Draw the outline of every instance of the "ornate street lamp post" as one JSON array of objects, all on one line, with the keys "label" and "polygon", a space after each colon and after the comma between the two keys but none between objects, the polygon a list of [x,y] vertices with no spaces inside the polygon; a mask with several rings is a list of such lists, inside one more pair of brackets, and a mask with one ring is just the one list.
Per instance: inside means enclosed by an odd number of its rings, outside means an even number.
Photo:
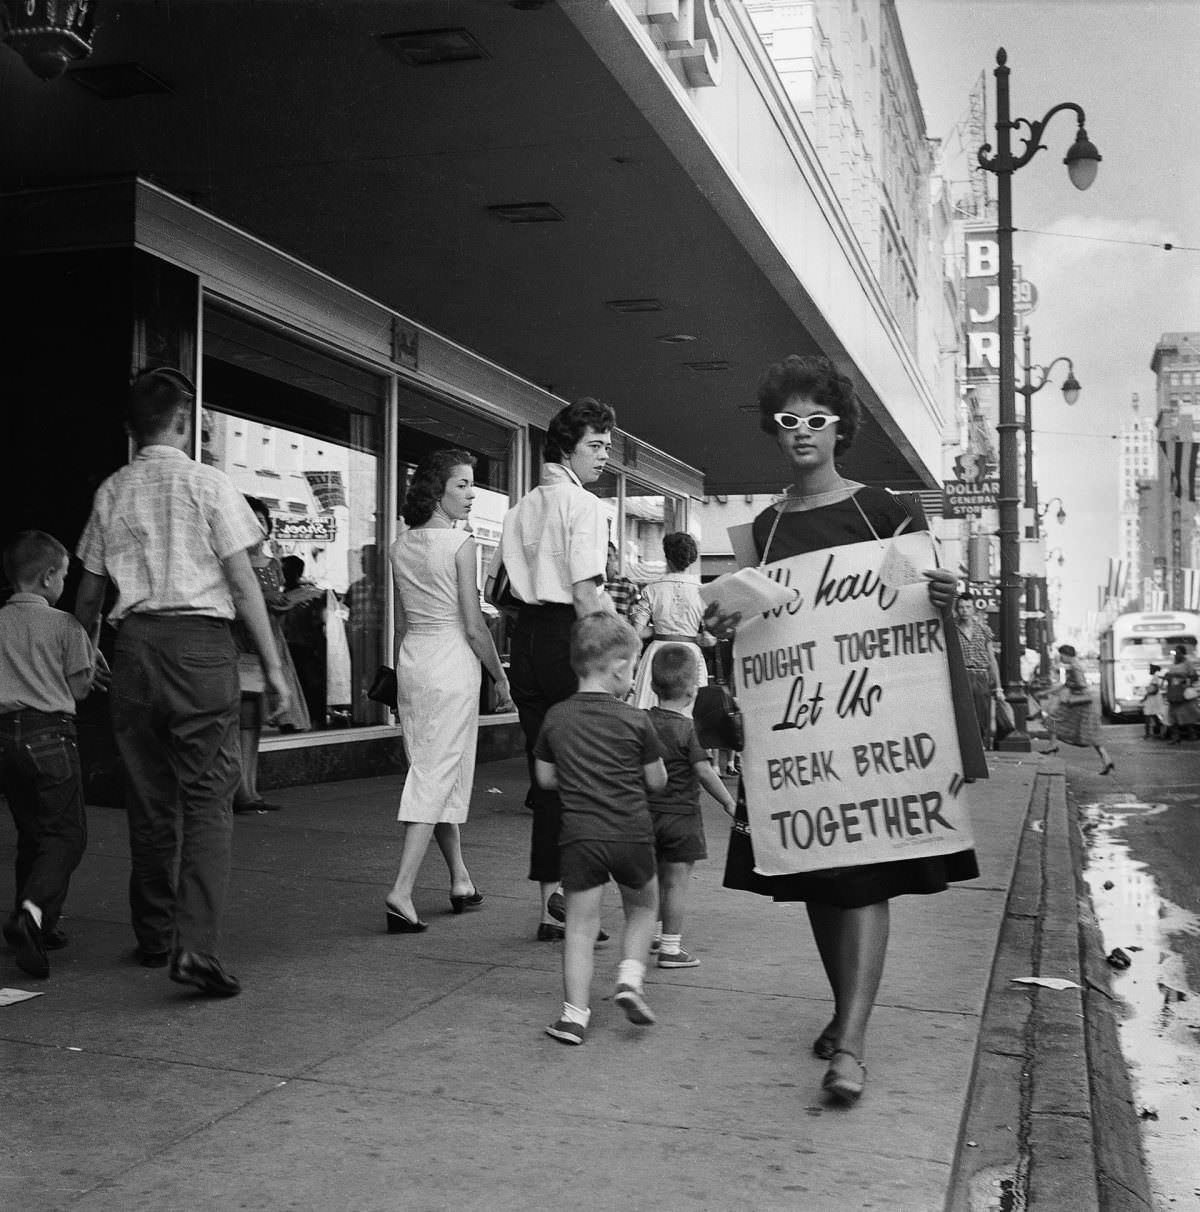
[{"label": "ornate street lamp post", "polygon": [[[1040,521],[1054,500],[1059,501],[1058,520],[1061,525],[1067,518],[1061,497],[1051,498],[1045,509],[1039,509],[1033,467],[1032,397],[1047,385],[1051,372],[1058,363],[1065,362],[1068,368],[1062,391],[1066,403],[1073,406],[1083,389],[1075,376],[1073,361],[1067,357],[1057,357],[1045,367],[1031,365],[1031,330],[1026,326],[1023,333],[1023,383],[1015,389],[1024,397],[1024,506],[1030,512],[1031,522],[1025,537],[1036,541],[1041,535]],[[1038,675],[1044,681],[1049,679],[1049,646],[1050,638],[1046,580],[1044,575],[1026,577],[1025,602],[1027,618],[1025,645],[1039,653]],[[1039,377],[1035,383],[1033,377],[1035,370]],[[1033,617],[1040,611],[1041,620]]]},{"label": "ornate street lamp post", "polygon": [[[987,143],[978,150],[979,166],[997,176],[997,226],[999,289],[999,515],[1001,597],[1000,602],[1001,675],[1006,697],[1014,713],[1015,729],[999,744],[1000,749],[1027,752],[1032,748],[1027,731],[1027,704],[1020,676],[1019,495],[1016,434],[1021,427],[1015,410],[1015,325],[1012,236],[1012,176],[1046,146],[1039,141],[1051,117],[1065,109],[1077,114],[1077,138],[1064,159],[1072,183],[1081,191],[1092,185],[1101,156],[1086,135],[1084,110],[1072,101],[1055,105],[1038,121],[1010,117],[1007,53],[1002,47],[996,53],[996,149]],[[1012,132],[1025,126],[1024,149],[1018,156],[1012,152]]]}]

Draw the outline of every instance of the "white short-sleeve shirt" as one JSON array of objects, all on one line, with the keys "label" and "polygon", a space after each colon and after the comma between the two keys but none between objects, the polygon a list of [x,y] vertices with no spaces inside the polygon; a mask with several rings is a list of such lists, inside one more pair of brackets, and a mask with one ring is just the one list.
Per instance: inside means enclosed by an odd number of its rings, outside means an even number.
[{"label": "white short-sleeve shirt", "polygon": [[587,491],[568,466],[557,463],[544,464],[540,484],[519,501],[505,516],[501,545],[502,558],[516,597],[529,604],[572,604],[574,583],[604,578],[607,558],[608,521],[598,498]]}]

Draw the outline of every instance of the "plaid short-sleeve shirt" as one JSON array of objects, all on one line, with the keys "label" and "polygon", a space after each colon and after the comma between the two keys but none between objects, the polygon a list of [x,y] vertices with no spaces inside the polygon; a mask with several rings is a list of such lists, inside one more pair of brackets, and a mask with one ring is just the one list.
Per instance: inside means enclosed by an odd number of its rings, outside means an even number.
[{"label": "plaid short-sleeve shirt", "polygon": [[171,614],[234,619],[236,610],[221,561],[262,541],[260,526],[246,501],[223,472],[192,460],[185,452],[171,446],[150,445],[142,448],[132,462],[109,477],[96,492],[92,512],[75,553],[89,572],[111,578],[118,591],[117,603],[109,617],[114,623],[130,613]]}]

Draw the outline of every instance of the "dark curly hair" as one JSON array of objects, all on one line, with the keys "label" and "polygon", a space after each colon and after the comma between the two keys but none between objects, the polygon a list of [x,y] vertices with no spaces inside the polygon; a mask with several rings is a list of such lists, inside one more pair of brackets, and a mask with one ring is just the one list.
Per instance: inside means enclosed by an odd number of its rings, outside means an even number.
[{"label": "dark curly hair", "polygon": [[788,402],[797,395],[839,416],[837,437],[834,448],[834,456],[841,455],[851,447],[860,425],[861,413],[851,381],[839,372],[829,359],[817,356],[791,355],[767,367],[760,381],[758,395],[761,429],[773,437],[778,428],[773,418],[775,413],[786,410]]},{"label": "dark curly hair", "polygon": [[665,535],[662,541],[662,548],[669,566],[676,571],[682,571],[691,566],[698,557],[698,548],[695,539],[687,532],[673,532]]},{"label": "dark curly hair", "polygon": [[445,493],[447,482],[455,468],[466,465],[475,468],[476,457],[463,449],[449,448],[431,452],[422,458],[418,464],[409,485],[402,510],[403,519],[411,527],[424,525],[433,514],[435,507]]},{"label": "dark curly hair", "polygon": [[260,498],[249,494],[244,494],[244,498],[256,516],[264,520],[266,525],[267,535],[271,534],[273,530],[273,522],[269,508]]},{"label": "dark curly hair", "polygon": [[600,433],[609,433],[616,426],[616,414],[612,407],[591,397],[585,397],[560,410],[552,419],[548,427],[543,449],[543,457],[546,462],[561,462],[572,453],[588,427]]}]

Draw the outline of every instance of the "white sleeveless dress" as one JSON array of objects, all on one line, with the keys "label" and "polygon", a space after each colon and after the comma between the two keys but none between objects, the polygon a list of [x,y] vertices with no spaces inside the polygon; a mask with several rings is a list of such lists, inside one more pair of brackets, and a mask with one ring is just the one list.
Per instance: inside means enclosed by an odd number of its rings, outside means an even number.
[{"label": "white sleeveless dress", "polygon": [[398,717],[410,766],[402,794],[398,819],[405,822],[436,823],[463,823],[467,818],[476,757],[481,665],[468,643],[458,601],[456,554],[470,536],[464,529],[422,528],[406,531],[392,546],[390,557],[396,594],[405,611],[408,626],[397,657]]}]

